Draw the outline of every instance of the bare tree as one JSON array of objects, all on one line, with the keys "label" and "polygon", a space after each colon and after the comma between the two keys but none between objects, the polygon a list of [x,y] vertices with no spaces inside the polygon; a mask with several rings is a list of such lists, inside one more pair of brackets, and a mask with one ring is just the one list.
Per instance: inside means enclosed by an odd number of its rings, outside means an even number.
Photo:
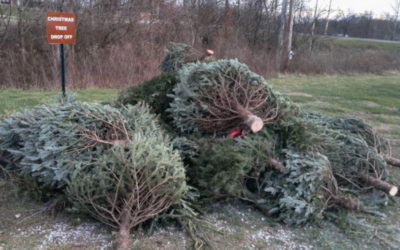
[{"label": "bare tree", "polygon": [[224,22],[225,34],[225,38],[227,38],[229,33],[229,27],[231,20],[231,14],[229,6],[229,0],[225,0],[225,7],[224,20],[225,18]]},{"label": "bare tree", "polygon": [[318,0],[316,0],[316,2],[314,10],[313,20],[311,30],[310,44],[309,49],[311,53],[312,53],[314,38],[315,27],[317,19],[318,4]]},{"label": "bare tree", "polygon": [[394,22],[393,29],[390,40],[394,40],[394,39],[396,32],[398,20],[400,12],[400,0],[393,0],[393,4],[391,6],[394,12],[393,22],[393,24]]},{"label": "bare tree", "polygon": [[339,23],[339,25],[342,31],[343,35],[344,36],[348,35],[349,30],[352,24],[354,23],[356,15],[355,15],[353,11],[349,9],[346,14],[343,10],[339,10],[338,12],[337,19]]},{"label": "bare tree", "polygon": [[196,39],[198,27],[197,18],[198,20],[198,15],[197,0],[190,0],[190,4],[188,0],[186,0],[184,1],[185,11],[185,19],[187,20],[190,27],[191,39],[191,45],[194,46]]},{"label": "bare tree", "polygon": [[[17,24],[18,22],[19,45],[23,63],[27,62],[26,61],[26,34],[32,27],[36,26],[39,21],[42,17],[42,10],[50,9],[53,4],[58,4],[50,1],[36,2],[32,0],[20,0],[17,5],[18,15],[18,19]],[[29,8],[29,13],[25,13],[27,8]],[[64,3],[62,1],[61,5]]]},{"label": "bare tree", "polygon": [[288,42],[287,51],[289,54],[292,49],[292,41],[293,31],[294,13],[294,4],[295,0],[290,0],[289,17],[289,21],[288,38]]},{"label": "bare tree", "polygon": [[94,5],[93,4],[94,0],[90,0],[90,8],[89,12],[90,18],[90,44],[92,48],[94,44],[93,30],[94,24],[93,16],[95,14],[93,13],[94,9]]},{"label": "bare tree", "polygon": [[249,0],[245,1],[241,1],[240,15],[236,14],[235,17],[241,16],[237,23],[237,30],[240,30],[241,34],[246,38],[248,45],[252,51],[252,56],[257,49],[265,49],[268,51],[276,44],[277,32],[278,26],[279,24],[277,19],[278,9],[277,1],[273,0],[265,1],[267,0]]},{"label": "bare tree", "polygon": [[331,11],[331,8],[332,0],[330,0],[329,4],[328,11],[326,19],[327,19],[325,29],[324,35],[326,36],[327,34],[329,23],[329,19]]},{"label": "bare tree", "polygon": [[365,38],[369,38],[369,33],[372,22],[374,21],[373,16],[374,14],[372,10],[368,11],[365,11],[363,15],[361,17],[362,22],[363,20],[364,26],[364,34]]},{"label": "bare tree", "polygon": [[8,31],[9,28],[11,24],[11,22],[12,8],[11,3],[8,8],[6,6],[2,6],[0,9],[0,36],[2,39],[0,42],[0,49],[4,43],[9,36],[10,35]]},{"label": "bare tree", "polygon": [[20,43],[20,49],[22,57],[23,63],[27,62],[26,61],[25,50],[25,43],[24,24],[25,24],[24,15],[25,8],[29,1],[26,1],[24,5],[24,1],[20,1],[18,7],[18,27]]},{"label": "bare tree", "polygon": [[279,71],[280,69],[281,54],[281,50],[283,43],[283,35],[285,23],[286,15],[286,0],[282,0],[281,15],[280,25],[278,39],[278,43],[276,59],[276,71]]}]

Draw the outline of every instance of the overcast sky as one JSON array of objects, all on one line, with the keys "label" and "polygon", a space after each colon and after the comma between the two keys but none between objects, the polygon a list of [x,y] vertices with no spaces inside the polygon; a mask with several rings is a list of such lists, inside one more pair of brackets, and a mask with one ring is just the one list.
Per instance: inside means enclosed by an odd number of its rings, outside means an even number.
[{"label": "overcast sky", "polygon": [[[336,9],[341,8],[339,9],[345,10],[350,9],[356,13],[363,13],[363,12],[372,10],[375,14],[375,15],[379,15],[384,12],[388,12],[393,13],[393,11],[391,7],[391,4],[393,4],[394,0],[332,0],[332,9]],[[328,6],[329,2],[329,0],[319,0],[321,7],[326,6]],[[312,0],[310,5],[313,1],[315,5],[315,0]]]}]

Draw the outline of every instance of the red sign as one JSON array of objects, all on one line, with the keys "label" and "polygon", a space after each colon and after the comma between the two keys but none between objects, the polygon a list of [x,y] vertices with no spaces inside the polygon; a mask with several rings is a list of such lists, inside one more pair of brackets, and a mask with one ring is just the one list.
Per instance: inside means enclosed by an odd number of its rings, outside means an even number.
[{"label": "red sign", "polygon": [[46,12],[47,30],[47,37],[48,43],[53,44],[75,44],[76,39],[75,22],[75,13],[59,12]]}]

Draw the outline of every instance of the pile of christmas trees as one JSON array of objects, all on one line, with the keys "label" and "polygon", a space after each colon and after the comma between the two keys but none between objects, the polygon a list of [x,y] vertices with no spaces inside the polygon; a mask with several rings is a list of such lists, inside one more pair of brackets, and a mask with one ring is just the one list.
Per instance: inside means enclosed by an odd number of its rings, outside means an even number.
[{"label": "pile of christmas trees", "polygon": [[[300,225],[323,217],[325,211],[332,208],[370,211],[378,206],[392,201],[397,194],[399,182],[391,177],[387,169],[387,164],[398,165],[395,159],[389,158],[389,144],[373,132],[372,128],[362,120],[356,117],[329,117],[313,111],[306,110],[278,92],[273,91],[264,78],[250,71],[247,66],[235,60],[215,60],[209,52],[201,54],[188,45],[172,43],[160,67],[163,73],[139,86],[134,86],[121,93],[119,99],[122,104],[135,104],[137,101],[128,101],[130,93],[141,93],[138,99],[147,100],[156,95],[159,104],[163,100],[164,106],[153,105],[154,101],[149,102],[169,129],[169,133],[176,138],[175,145],[184,157],[190,184],[201,190],[201,197],[208,200],[223,199],[239,199],[253,204],[265,214],[273,216],[290,225]],[[147,86],[159,87],[160,91],[144,93],[140,91]],[[174,80],[163,81],[162,77]]]},{"label": "pile of christmas trees", "polygon": [[201,53],[185,44],[171,44],[160,67],[163,73],[137,86],[131,86],[121,92],[114,107],[73,101],[69,97],[61,102],[43,105],[16,113],[0,123],[0,148],[10,161],[6,169],[13,168],[47,186],[51,186],[63,191],[72,205],[72,210],[86,212],[106,224],[119,229],[116,241],[117,249],[129,249],[131,228],[144,223],[153,223],[162,218],[177,218],[179,223],[188,229],[199,247],[203,241],[211,243],[202,229],[213,227],[199,217],[196,209],[198,202],[237,199],[254,206],[267,216],[271,216],[290,225],[301,225],[323,217],[325,211],[332,208],[370,211],[380,205],[393,201],[399,182],[393,179],[387,171],[387,163],[399,165],[396,159],[390,158],[388,143],[375,134],[370,126],[357,117],[329,117],[316,112],[305,110],[271,88],[262,77],[250,71],[247,66],[235,60],[214,60],[212,51]]}]

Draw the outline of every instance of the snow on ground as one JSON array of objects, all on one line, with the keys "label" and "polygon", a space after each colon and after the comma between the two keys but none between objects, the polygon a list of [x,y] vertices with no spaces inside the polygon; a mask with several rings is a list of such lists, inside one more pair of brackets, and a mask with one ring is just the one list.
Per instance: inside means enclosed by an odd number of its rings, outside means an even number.
[{"label": "snow on ground", "polygon": [[[240,238],[232,249],[254,249],[274,247],[279,245],[279,249],[285,250],[296,249],[310,250],[314,248],[310,245],[300,244],[295,240],[295,235],[289,230],[278,224],[272,228],[267,228],[266,219],[260,216],[259,212],[252,209],[251,212],[245,208],[228,204],[228,205],[215,204],[213,207],[214,212],[206,215],[204,218],[216,226],[227,236],[237,234]],[[63,222],[46,223],[44,226],[36,225],[22,229],[18,228],[12,233],[12,237],[17,239],[34,238],[35,246],[31,246],[36,250],[41,250],[56,246],[67,246],[71,249],[81,246],[94,246],[94,249],[111,249],[115,232],[110,232],[109,228],[99,223],[94,222],[70,223],[67,221]],[[146,242],[154,244],[154,249],[190,249],[193,242],[187,234],[187,233],[172,225],[156,230],[153,235],[149,236],[142,230],[133,232],[132,237],[134,242],[142,242],[138,245],[146,244]],[[234,217],[236,221],[235,223],[230,219]]]},{"label": "snow on ground", "polygon": [[21,239],[27,237],[35,237],[39,244],[33,247],[37,250],[47,249],[51,246],[63,246],[68,245],[72,246],[77,245],[95,245],[100,247],[95,249],[101,250],[110,249],[112,245],[112,235],[108,232],[104,226],[99,223],[85,223],[75,226],[70,225],[66,223],[57,223],[53,224],[47,224],[46,227],[38,226],[31,227],[24,230],[18,228],[15,233],[12,233],[15,237]]},{"label": "snow on ground", "polygon": [[[258,218],[254,217],[255,212],[259,216],[258,211],[250,213],[246,212],[240,207],[227,204],[229,205],[224,205],[229,212],[229,217],[239,216],[241,222],[246,226],[233,226],[232,223],[225,220],[217,219],[221,217],[227,214],[215,212],[206,216],[207,220],[213,223],[223,231],[230,233],[236,233],[239,231],[243,232],[246,240],[243,246],[247,249],[258,249],[261,240],[263,246],[276,246],[278,241],[279,243],[280,249],[285,250],[298,249],[305,250],[309,250],[313,249],[313,246],[304,244],[299,244],[294,238],[294,234],[288,229],[284,229],[280,224],[271,229],[264,227],[260,229],[260,224],[266,219],[262,217]],[[222,207],[222,204],[214,204],[214,210],[218,210],[218,207]],[[251,209],[247,210],[250,212]]]}]

